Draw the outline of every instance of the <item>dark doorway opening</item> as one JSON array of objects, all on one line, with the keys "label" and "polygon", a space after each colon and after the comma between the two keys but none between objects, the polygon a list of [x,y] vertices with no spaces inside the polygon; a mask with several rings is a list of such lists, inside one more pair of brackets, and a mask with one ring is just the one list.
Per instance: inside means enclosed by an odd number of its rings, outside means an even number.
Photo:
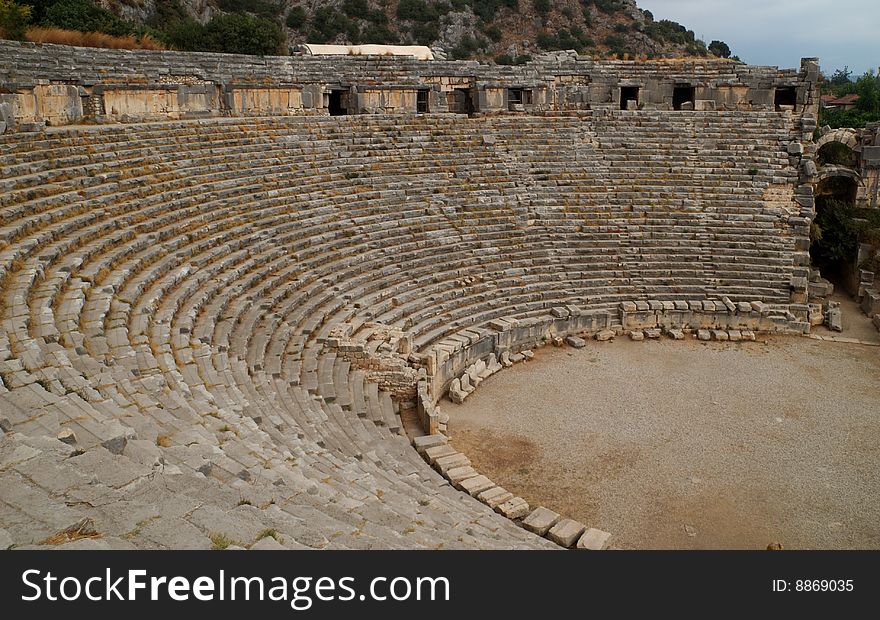
[{"label": "dark doorway opening", "polygon": [[847,176],[834,175],[821,180],[815,188],[815,206],[816,212],[811,231],[810,257],[813,267],[819,269],[822,276],[844,291],[848,288],[858,251],[859,238],[855,205],[859,185],[856,180]]},{"label": "dark doorway opening", "polygon": [[347,114],[347,110],[345,105],[347,97],[347,93],[342,90],[332,90],[329,92],[328,109],[330,116],[339,116]]},{"label": "dark doorway opening", "polygon": [[682,110],[683,104],[687,103],[694,104],[695,100],[695,87],[686,85],[681,86],[675,86],[673,93],[673,110]]},{"label": "dark doorway opening", "polygon": [[774,102],[775,108],[779,112],[782,108],[782,106],[789,106],[794,107],[797,102],[796,88],[792,87],[777,87],[775,90]]},{"label": "dark doorway opening", "polygon": [[428,100],[429,90],[417,90],[417,100],[416,102],[417,110],[416,110],[418,114],[428,113],[429,109],[429,98]]},{"label": "dark doorway opening", "polygon": [[635,101],[637,107],[638,106],[639,94],[639,86],[623,86],[620,90],[620,108],[624,110],[628,109],[628,101]]},{"label": "dark doorway opening", "polygon": [[855,169],[858,164],[856,153],[848,146],[840,142],[832,141],[826,143],[818,149],[816,156],[816,163],[818,166],[833,165],[843,166]]},{"label": "dark doorway opening", "polygon": [[472,97],[470,89],[454,89],[447,94],[447,100],[449,111],[453,113],[472,115],[475,112]]}]

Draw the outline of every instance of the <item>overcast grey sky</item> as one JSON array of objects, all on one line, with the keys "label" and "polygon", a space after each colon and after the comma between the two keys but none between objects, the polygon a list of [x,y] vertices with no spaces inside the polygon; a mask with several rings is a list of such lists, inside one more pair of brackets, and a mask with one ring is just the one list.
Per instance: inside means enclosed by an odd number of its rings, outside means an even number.
[{"label": "overcast grey sky", "polygon": [[707,43],[714,39],[725,41],[742,60],[750,64],[773,65],[784,68],[799,67],[801,57],[819,57],[822,70],[828,74],[846,64],[857,76],[872,68],[876,71],[880,62],[880,0],[637,0],[638,7],[651,11],[656,19],[671,19],[684,25]]}]

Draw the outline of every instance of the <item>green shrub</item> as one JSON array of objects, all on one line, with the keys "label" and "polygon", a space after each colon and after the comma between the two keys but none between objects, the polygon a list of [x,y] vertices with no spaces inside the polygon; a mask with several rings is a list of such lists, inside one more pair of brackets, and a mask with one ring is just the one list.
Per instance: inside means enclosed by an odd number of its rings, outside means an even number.
[{"label": "green shrub", "polygon": [[231,12],[246,12],[255,14],[264,17],[277,17],[280,13],[283,7],[282,1],[274,0],[218,0],[218,7],[224,11]]},{"label": "green shrub", "polygon": [[18,4],[12,0],[0,0],[0,38],[19,40],[23,40],[31,17],[31,7]]},{"label": "green shrub", "polygon": [[89,0],[61,0],[45,10],[40,26],[51,27],[84,32],[101,32],[116,36],[123,36],[136,33],[136,29],[133,25],[118,17],[109,11],[98,6]]},{"label": "green shrub", "polygon": [[347,16],[352,18],[367,19],[370,14],[370,8],[367,0],[345,0],[342,4],[342,10]]},{"label": "green shrub", "polygon": [[410,32],[414,40],[421,45],[429,45],[439,38],[439,27],[438,23],[435,22],[431,23],[417,23],[413,25]]},{"label": "green shrub", "polygon": [[532,0],[533,7],[536,13],[544,19],[550,12],[552,8],[550,0]]},{"label": "green shrub", "polygon": [[483,31],[490,40],[497,43],[502,40],[503,34],[501,30],[496,25],[487,26]]},{"label": "green shrub", "polygon": [[232,53],[259,55],[267,55],[280,53],[285,39],[284,35],[279,24],[273,20],[240,14],[216,16],[206,25],[206,34],[212,48],[217,51]]},{"label": "green shrub", "polygon": [[296,30],[300,29],[308,22],[308,16],[304,8],[300,6],[292,6],[285,20],[286,25],[290,28]]},{"label": "green shrub", "polygon": [[393,44],[398,42],[397,35],[393,32],[385,25],[371,23],[364,28],[361,34],[361,38],[365,43],[378,44]]},{"label": "green shrub", "polygon": [[326,43],[336,38],[338,35],[346,32],[349,25],[349,20],[344,14],[331,7],[321,7],[312,14],[310,37],[317,43]]},{"label": "green shrub", "polygon": [[855,210],[852,204],[832,199],[817,200],[817,214],[811,229],[811,254],[815,258],[832,262],[853,260],[857,253],[860,234],[863,220],[854,219]]}]

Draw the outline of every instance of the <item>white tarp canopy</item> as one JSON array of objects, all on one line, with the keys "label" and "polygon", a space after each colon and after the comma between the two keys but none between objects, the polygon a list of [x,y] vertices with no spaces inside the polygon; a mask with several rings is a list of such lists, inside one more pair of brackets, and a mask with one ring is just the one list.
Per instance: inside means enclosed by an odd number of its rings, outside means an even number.
[{"label": "white tarp canopy", "polygon": [[305,43],[298,46],[297,50],[309,55],[377,55],[412,56],[419,60],[433,60],[434,56],[430,48],[426,46],[412,45],[408,46],[392,45],[330,45]]}]

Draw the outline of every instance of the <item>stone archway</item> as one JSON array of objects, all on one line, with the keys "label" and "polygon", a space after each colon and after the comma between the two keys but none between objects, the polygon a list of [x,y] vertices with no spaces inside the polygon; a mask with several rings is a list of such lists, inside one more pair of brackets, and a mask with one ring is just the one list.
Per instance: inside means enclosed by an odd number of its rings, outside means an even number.
[{"label": "stone archway", "polygon": [[816,142],[816,148],[817,150],[826,144],[832,142],[838,142],[847,146],[851,149],[855,149],[859,143],[858,133],[855,129],[845,128],[841,128],[829,131],[819,138]]}]

